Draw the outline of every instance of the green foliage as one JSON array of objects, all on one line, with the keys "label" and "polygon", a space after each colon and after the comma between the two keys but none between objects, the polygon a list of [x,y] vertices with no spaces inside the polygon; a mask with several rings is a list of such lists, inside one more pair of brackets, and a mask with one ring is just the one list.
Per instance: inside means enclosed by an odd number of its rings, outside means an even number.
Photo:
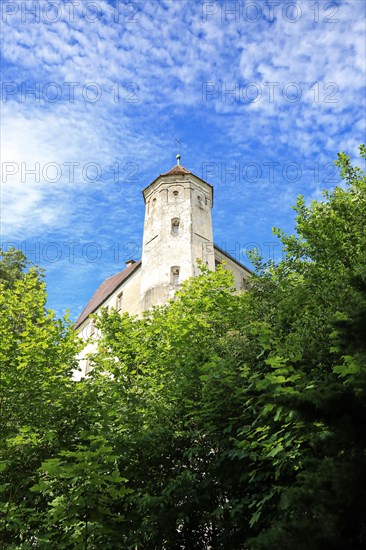
[{"label": "green foliage", "polygon": [[113,454],[113,450],[110,444],[101,436],[95,436],[85,433],[85,441],[81,444],[76,445],[75,451],[60,451],[57,458],[51,458],[44,461],[39,469],[41,475],[37,484],[32,487],[31,491],[40,495],[47,500],[47,505],[42,518],[42,529],[37,538],[44,543],[51,544],[58,548],[69,548],[71,544],[77,547],[101,547],[110,548],[122,541],[117,529],[118,523],[124,522],[124,517],[121,513],[121,503],[124,496],[127,492],[124,485],[126,480],[119,475],[117,463],[118,456]]},{"label": "green foliage", "polygon": [[45,291],[39,276],[32,270],[24,273],[25,261],[13,251],[8,274],[2,275],[4,296],[0,304],[0,320],[4,343],[1,353],[2,467],[3,545],[8,548],[110,548],[155,550],[180,548],[193,549],[360,549],[366,546],[366,434],[366,335],[366,178],[343,152],[336,161],[346,185],[324,194],[324,200],[307,205],[301,197],[296,206],[296,234],[288,236],[277,230],[286,252],[280,263],[255,261],[257,269],[246,292],[235,294],[230,273],[223,266],[213,273],[203,266],[201,275],[184,283],[175,300],[138,318],[103,311],[96,321],[103,334],[93,358],[93,372],[76,384],[70,377],[80,345],[67,321],[58,321],[45,308]]},{"label": "green foliage", "polygon": [[[301,197],[297,204],[297,236],[280,235],[287,253],[279,266],[270,266],[267,277],[276,288],[276,311],[269,321],[272,331],[266,363],[276,371],[259,375],[262,395],[255,398],[263,401],[263,408],[256,425],[245,431],[245,450],[257,444],[259,463],[253,474],[260,480],[263,471],[272,472],[272,484],[277,490],[263,506],[260,500],[256,503],[257,513],[254,518],[260,525],[260,534],[249,541],[252,548],[362,548],[365,544],[365,524],[366,500],[364,495],[365,445],[364,423],[366,419],[365,381],[366,246],[364,223],[366,212],[366,178],[360,169],[351,167],[348,156],[340,154],[337,163],[348,186],[324,194],[325,200],[307,206]],[[365,149],[361,147],[361,155],[365,158]]]},{"label": "green foliage", "polygon": [[28,529],[32,497],[30,489],[37,476],[36,471],[44,457],[48,457],[66,436],[72,434],[73,416],[76,411],[69,407],[69,396],[75,392],[75,385],[71,379],[72,370],[77,367],[75,356],[78,346],[73,329],[67,320],[56,320],[53,313],[45,309],[46,297],[45,288],[37,269],[31,269],[26,273],[20,271],[26,265],[22,255],[13,252],[6,257],[9,264],[9,271],[0,284],[0,321],[1,341],[0,360],[1,476],[1,508],[2,512],[1,531],[3,541],[18,541]]},{"label": "green foliage", "polygon": [[[127,541],[132,547],[137,544],[147,548],[183,547],[202,548],[214,537],[219,545],[235,540],[239,533],[238,521],[247,505],[239,500],[242,471],[233,464],[228,452],[234,446],[223,432],[228,426],[229,419],[237,414],[235,401],[226,399],[230,390],[240,377],[226,356],[228,351],[227,334],[231,332],[233,340],[242,317],[242,304],[232,292],[232,277],[224,268],[213,274],[202,267],[202,275],[184,284],[177,300],[166,307],[153,309],[140,320],[105,312],[99,322],[104,334],[96,355],[91,384],[109,386],[110,414],[114,411],[113,425],[116,432],[116,444],[120,449],[120,467],[129,481],[130,525]],[[236,468],[237,476],[229,476]],[[108,378],[107,371],[114,377]]]},{"label": "green foliage", "polygon": [[28,266],[30,271],[36,274],[40,277],[42,277],[43,273],[42,269],[37,266],[32,265],[32,262],[28,261],[27,260],[24,254],[21,250],[16,250],[13,246],[7,251],[0,249],[0,283],[4,285],[4,288],[11,288],[17,280],[24,278],[26,276],[25,269]]}]

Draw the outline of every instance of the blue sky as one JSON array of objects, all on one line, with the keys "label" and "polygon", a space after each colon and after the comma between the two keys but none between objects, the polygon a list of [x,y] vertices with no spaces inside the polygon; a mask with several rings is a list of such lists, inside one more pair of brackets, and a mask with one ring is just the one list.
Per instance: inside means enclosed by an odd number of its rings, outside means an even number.
[{"label": "blue sky", "polygon": [[15,1],[2,1],[2,241],[5,248],[13,243],[46,268],[49,304],[59,315],[68,307],[74,320],[98,285],[107,277],[123,268],[127,258],[140,258],[144,211],[141,189],[174,165],[179,139],[183,165],[215,186],[214,241],[247,264],[246,251],[257,245],[265,258],[281,254],[272,230],[273,225],[292,232],[294,223],[293,205],[299,193],[308,200],[321,198],[321,189],[334,187],[340,179],[331,164],[342,149],[356,159],[359,144],[365,141],[365,56],[365,3],[360,0],[330,2],[236,1],[155,0],[139,2],[85,1],[55,2]]}]

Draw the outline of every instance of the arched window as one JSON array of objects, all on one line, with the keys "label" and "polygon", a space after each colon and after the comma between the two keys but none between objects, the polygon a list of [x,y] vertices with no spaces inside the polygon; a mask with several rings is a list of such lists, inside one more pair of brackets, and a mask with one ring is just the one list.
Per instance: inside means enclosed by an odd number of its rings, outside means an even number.
[{"label": "arched window", "polygon": [[176,190],[174,190],[173,193],[174,198],[177,199],[179,194],[180,193]]},{"label": "arched window", "polygon": [[152,206],[153,208],[156,204],[156,197],[152,199]]},{"label": "arched window", "polygon": [[180,270],[179,266],[175,266],[171,268],[171,284],[174,286],[179,286],[179,282]]},{"label": "arched window", "polygon": [[180,223],[179,218],[173,218],[171,221],[171,230],[172,234],[178,234],[179,232],[179,227]]}]

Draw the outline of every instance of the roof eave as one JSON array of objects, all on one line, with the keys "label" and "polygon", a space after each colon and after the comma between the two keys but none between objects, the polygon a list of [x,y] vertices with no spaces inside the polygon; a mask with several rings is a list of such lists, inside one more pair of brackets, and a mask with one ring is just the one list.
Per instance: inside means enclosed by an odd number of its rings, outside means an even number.
[{"label": "roof eave", "polygon": [[[144,203],[146,204],[145,192],[158,181],[161,177],[168,178],[175,178],[178,176],[175,174],[161,174],[156,178],[147,186],[142,190],[142,194],[144,199]],[[210,187],[212,191],[212,207],[213,205],[214,193],[214,189],[213,185],[209,184],[209,183],[198,176],[191,172],[188,172],[184,174],[183,173],[178,175],[181,176],[185,176],[190,175],[199,180]]]}]

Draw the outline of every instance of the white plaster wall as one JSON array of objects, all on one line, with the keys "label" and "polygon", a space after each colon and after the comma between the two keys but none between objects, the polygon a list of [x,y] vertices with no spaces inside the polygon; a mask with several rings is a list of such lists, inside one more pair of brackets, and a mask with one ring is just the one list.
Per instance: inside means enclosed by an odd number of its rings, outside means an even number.
[{"label": "white plaster wall", "polygon": [[[141,315],[140,289],[141,273],[141,268],[137,268],[137,270],[130,275],[128,279],[119,286],[98,308],[92,315],[98,315],[102,307],[108,307],[108,309],[116,308],[117,296],[123,291],[122,307],[120,312],[127,312],[131,315]],[[78,380],[86,374],[87,360],[88,354],[96,352],[97,346],[97,341],[100,336],[100,331],[95,329],[92,339],[79,354],[77,358],[82,370],[74,374],[74,379]],[[85,340],[91,336],[91,330],[92,320],[89,316],[78,329],[79,336]]]},{"label": "white plaster wall", "polygon": [[102,307],[112,308],[116,309],[117,297],[123,291],[122,305],[121,312],[127,312],[131,315],[138,315],[141,313],[140,292],[141,268],[137,268],[137,270],[130,275],[128,279],[117,288],[104,303]]}]

